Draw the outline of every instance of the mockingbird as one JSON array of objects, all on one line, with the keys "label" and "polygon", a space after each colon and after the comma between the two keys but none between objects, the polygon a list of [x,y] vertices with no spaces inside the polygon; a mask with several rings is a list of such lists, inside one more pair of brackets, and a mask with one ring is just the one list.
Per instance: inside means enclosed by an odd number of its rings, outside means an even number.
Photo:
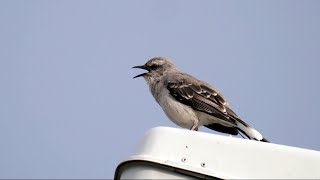
[{"label": "mockingbird", "polygon": [[186,73],[180,72],[172,62],[163,57],[156,57],[151,59],[143,65],[132,67],[147,70],[148,72],[137,75],[133,78],[142,77],[143,76],[149,86],[151,92],[157,102],[162,108],[169,119],[177,125],[184,128],[197,131],[201,125],[216,131],[233,135],[240,134],[243,138],[247,137],[248,139],[266,142],[269,142],[258,131],[251,127],[239,118],[231,109],[228,103],[222,95],[217,90],[207,83],[199,80]]}]

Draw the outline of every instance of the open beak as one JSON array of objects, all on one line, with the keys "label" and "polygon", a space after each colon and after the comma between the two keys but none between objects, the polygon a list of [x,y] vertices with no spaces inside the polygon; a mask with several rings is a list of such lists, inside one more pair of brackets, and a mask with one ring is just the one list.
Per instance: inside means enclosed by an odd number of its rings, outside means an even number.
[{"label": "open beak", "polygon": [[[135,66],[131,68],[137,68],[141,69],[148,70],[144,65],[140,66]],[[141,74],[140,74],[136,76],[132,77],[135,78],[142,77],[148,73],[143,73]]]}]

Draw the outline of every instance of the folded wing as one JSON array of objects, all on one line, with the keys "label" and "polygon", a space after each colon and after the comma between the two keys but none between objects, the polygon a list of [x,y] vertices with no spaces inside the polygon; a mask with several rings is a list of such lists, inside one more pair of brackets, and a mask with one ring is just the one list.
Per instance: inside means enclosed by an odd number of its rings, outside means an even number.
[{"label": "folded wing", "polygon": [[[218,118],[229,123],[236,125],[235,119],[237,116],[228,106],[226,101],[218,92],[204,84],[196,82],[192,82],[182,79],[175,81],[168,81],[167,86],[167,90],[168,88],[170,94],[178,101],[193,108],[194,109],[208,114]],[[222,127],[218,127],[218,129],[220,128]]]}]

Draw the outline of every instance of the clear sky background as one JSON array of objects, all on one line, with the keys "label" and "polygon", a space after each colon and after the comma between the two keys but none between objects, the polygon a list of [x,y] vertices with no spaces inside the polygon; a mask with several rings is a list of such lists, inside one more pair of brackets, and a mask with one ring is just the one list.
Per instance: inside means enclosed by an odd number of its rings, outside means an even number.
[{"label": "clear sky background", "polygon": [[[274,143],[311,149],[320,150],[319,112],[320,108],[320,1],[313,0],[233,1],[186,1],[178,0],[154,1],[150,0],[104,1],[34,1],[9,1],[1,0],[0,5],[0,178],[112,178],[117,164],[132,155],[137,144],[147,130],[157,126],[177,127],[164,114],[151,95],[143,79],[131,79],[134,75],[143,72],[130,67],[144,63],[149,59],[156,56],[165,56],[175,62],[179,69],[195,76],[213,85],[223,93],[237,114],[248,123],[257,129],[269,140]],[[200,131],[216,133],[201,127]]]}]

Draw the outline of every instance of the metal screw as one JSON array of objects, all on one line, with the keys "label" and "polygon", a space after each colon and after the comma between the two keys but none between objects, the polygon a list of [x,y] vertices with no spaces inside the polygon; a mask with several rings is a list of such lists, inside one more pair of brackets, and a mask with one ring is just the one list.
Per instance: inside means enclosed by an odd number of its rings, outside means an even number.
[{"label": "metal screw", "polygon": [[204,163],[203,161],[201,164],[202,167],[205,167],[206,165],[205,161]]},{"label": "metal screw", "polygon": [[181,160],[182,162],[186,162],[186,158],[184,156]]}]

